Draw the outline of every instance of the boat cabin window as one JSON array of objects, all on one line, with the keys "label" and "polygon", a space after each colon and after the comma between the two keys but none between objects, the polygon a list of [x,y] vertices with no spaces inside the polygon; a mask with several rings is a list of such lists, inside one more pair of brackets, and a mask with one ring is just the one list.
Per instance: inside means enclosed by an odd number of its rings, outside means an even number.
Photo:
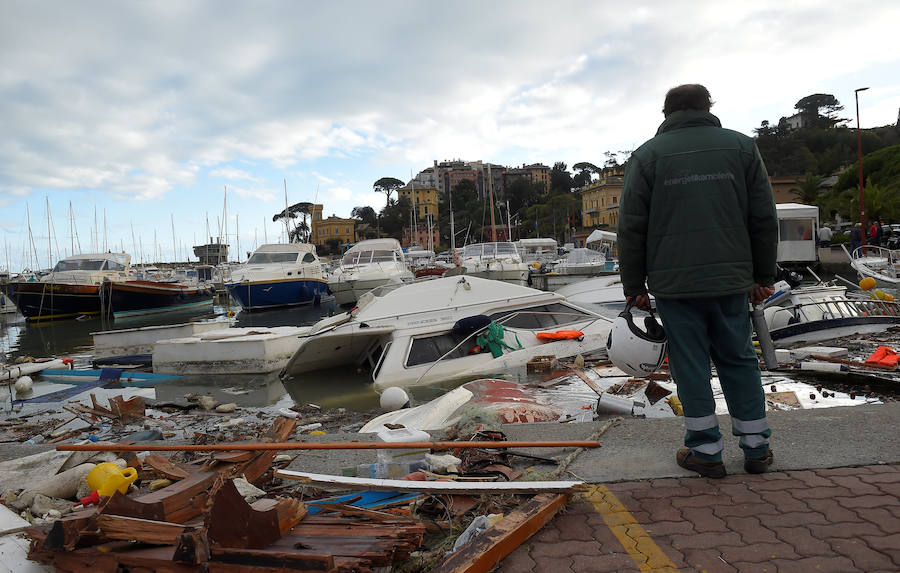
[{"label": "boat cabin window", "polygon": [[394,251],[387,251],[379,250],[372,252],[372,262],[390,262],[394,260]]},{"label": "boat cabin window", "polygon": [[303,258],[302,261],[304,263],[310,263],[315,262],[316,258],[312,253],[306,253]]},{"label": "boat cabin window", "polygon": [[[77,259],[75,260],[60,260],[54,267],[53,272],[72,271],[91,271],[102,270],[106,269],[104,265],[107,261],[104,259],[94,260],[96,259]],[[120,266],[120,268],[113,270],[124,270],[124,266]]]},{"label": "boat cabin window", "polygon": [[[436,361],[462,341],[465,337],[455,335],[449,332],[438,335],[414,338],[407,357],[405,366],[410,367],[425,364],[429,364]],[[466,357],[470,348],[475,345],[474,337],[471,338],[443,359],[445,360]]]},{"label": "boat cabin window", "polygon": [[296,262],[297,258],[297,253],[268,253],[256,252],[251,255],[246,264],[267,264],[290,263]]},{"label": "boat cabin window", "polygon": [[816,231],[815,227],[815,219],[779,219],[779,237],[781,241],[803,241],[814,240]]},{"label": "boat cabin window", "polygon": [[126,269],[125,265],[113,260],[108,260],[105,269],[113,271],[125,271]]},{"label": "boat cabin window", "polygon": [[591,315],[587,314],[580,310],[558,303],[551,304],[517,309],[506,310],[490,315],[491,320],[497,320],[510,315],[514,315],[500,323],[506,327],[526,329],[550,329],[592,318]]}]

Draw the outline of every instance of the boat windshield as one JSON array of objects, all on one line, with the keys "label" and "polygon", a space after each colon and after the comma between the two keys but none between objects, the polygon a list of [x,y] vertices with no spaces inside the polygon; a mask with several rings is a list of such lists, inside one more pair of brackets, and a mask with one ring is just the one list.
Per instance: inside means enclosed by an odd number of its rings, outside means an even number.
[{"label": "boat windshield", "polygon": [[531,329],[543,329],[552,328],[583,321],[593,317],[578,309],[559,303],[548,304],[516,309],[504,310],[490,315],[491,320],[498,320],[509,317],[502,321],[503,326],[512,328]]},{"label": "boat windshield", "polygon": [[246,264],[268,264],[291,263],[296,262],[298,255],[297,253],[272,253],[256,252],[251,255]]},{"label": "boat windshield", "polygon": [[105,269],[105,264],[107,261],[103,259],[76,259],[72,260],[60,260],[53,269],[53,272],[74,271],[93,271]]},{"label": "boat windshield", "polygon": [[514,244],[507,242],[500,242],[498,243],[484,243],[467,245],[464,250],[464,257],[485,257],[489,258],[511,256],[518,255]]},{"label": "boat windshield", "polygon": [[347,253],[342,260],[342,264],[346,265],[363,264],[374,262],[390,262],[394,261],[394,252],[389,250],[377,250],[373,251],[362,251],[354,253]]}]

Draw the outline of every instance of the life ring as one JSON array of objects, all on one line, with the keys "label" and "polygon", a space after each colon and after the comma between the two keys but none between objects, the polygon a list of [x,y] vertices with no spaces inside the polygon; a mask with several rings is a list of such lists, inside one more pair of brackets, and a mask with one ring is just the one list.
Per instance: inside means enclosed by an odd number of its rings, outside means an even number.
[{"label": "life ring", "polygon": [[540,332],[536,333],[536,337],[540,340],[545,341],[552,341],[576,339],[582,339],[584,335],[583,331],[571,330],[561,330],[553,332]]}]

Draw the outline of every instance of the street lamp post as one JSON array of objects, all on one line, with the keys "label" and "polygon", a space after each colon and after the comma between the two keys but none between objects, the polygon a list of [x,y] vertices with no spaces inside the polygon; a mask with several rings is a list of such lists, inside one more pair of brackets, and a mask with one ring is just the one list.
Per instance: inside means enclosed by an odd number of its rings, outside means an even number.
[{"label": "street lamp post", "polygon": [[866,234],[867,230],[865,218],[864,200],[863,179],[862,154],[861,143],[861,137],[858,96],[859,92],[870,88],[864,87],[855,90],[857,125],[858,154],[859,176],[859,196],[860,218],[861,234],[860,232],[861,244],[864,248],[866,244]]}]

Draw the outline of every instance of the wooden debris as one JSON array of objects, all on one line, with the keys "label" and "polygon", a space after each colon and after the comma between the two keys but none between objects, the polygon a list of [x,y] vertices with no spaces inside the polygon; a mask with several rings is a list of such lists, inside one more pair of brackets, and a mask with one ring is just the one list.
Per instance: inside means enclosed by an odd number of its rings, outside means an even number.
[{"label": "wooden debris", "polygon": [[134,541],[151,544],[164,545],[172,545],[178,543],[181,537],[186,532],[191,531],[195,528],[182,524],[164,522],[123,516],[100,514],[96,520],[97,527],[104,539],[128,541]]},{"label": "wooden debris", "polygon": [[145,410],[146,406],[143,398],[139,396],[126,400],[120,395],[109,398],[110,409],[115,417],[124,424],[132,418],[144,418]]},{"label": "wooden debris", "polygon": [[169,460],[162,456],[151,454],[144,457],[144,462],[158,474],[166,478],[174,480],[180,480],[189,477],[189,473],[185,470],[176,466]]},{"label": "wooden debris", "polygon": [[584,484],[579,481],[543,481],[521,482],[471,482],[461,483],[449,481],[416,481],[360,478],[309,473],[284,470],[275,471],[276,477],[296,480],[301,482],[326,486],[339,486],[349,488],[360,488],[374,490],[417,492],[433,494],[456,493],[474,494],[481,493],[515,493],[568,492]]},{"label": "wooden debris", "polygon": [[306,505],[295,499],[287,498],[278,500],[262,499],[251,505],[246,502],[238,492],[232,481],[227,481],[217,491],[206,520],[209,543],[223,547],[242,548],[262,548],[272,544],[301,521],[306,514]]},{"label": "wooden debris", "polygon": [[545,356],[534,356],[531,360],[526,363],[526,371],[529,373],[541,373],[549,371],[555,366],[556,360],[556,355],[547,355]]},{"label": "wooden debris", "polygon": [[488,571],[547,523],[560,508],[564,507],[567,501],[567,496],[546,493],[538,495],[503,518],[492,527],[465,545],[444,561],[442,565],[432,570],[436,573],[455,573]]}]

